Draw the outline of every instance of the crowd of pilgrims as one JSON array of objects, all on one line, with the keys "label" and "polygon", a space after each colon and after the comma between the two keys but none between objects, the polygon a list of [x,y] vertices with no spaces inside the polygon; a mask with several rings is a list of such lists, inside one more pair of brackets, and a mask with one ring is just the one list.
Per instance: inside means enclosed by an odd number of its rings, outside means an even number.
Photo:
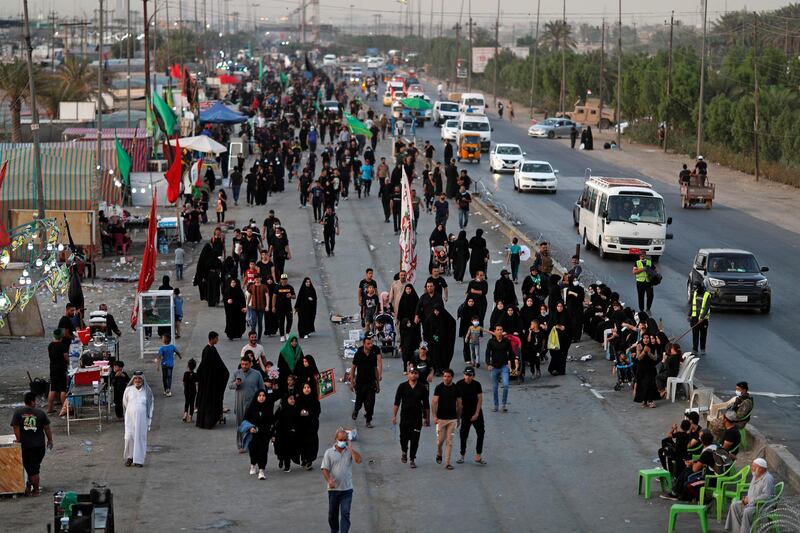
[{"label": "crowd of pilgrims", "polygon": [[[554,376],[565,374],[570,345],[586,335],[602,343],[621,385],[634,384],[634,401],[653,407],[668,376],[677,374],[677,364],[668,362],[668,338],[653,319],[622,304],[618,294],[601,282],[589,284],[587,295],[576,265],[562,276],[556,275],[548,244],[543,242],[518,292],[517,268],[501,271],[490,296],[487,278],[490,253],[481,228],[468,241],[466,229],[456,236],[446,233],[444,223],[437,225],[430,237],[431,250],[446,244],[446,264],[436,263],[432,251],[428,279],[421,293],[397,273],[390,293],[380,292],[381,307],[395,319],[404,367],[428,356],[436,376],[449,367],[458,343],[462,343],[464,363],[480,368],[480,351],[474,349],[475,340],[501,326],[515,353],[511,374],[522,383],[528,370],[535,379],[541,377],[541,363],[549,361],[548,372]],[[314,332],[317,297],[312,281],[306,276],[296,293],[285,272],[286,261],[291,259],[289,236],[272,209],[260,227],[254,219],[235,229],[229,244],[218,226],[199,256],[194,283],[210,308],[223,302],[226,317],[225,336],[238,340],[249,330],[257,346],[262,335],[281,335],[283,344],[276,373],[262,352],[245,346],[237,373],[258,372],[251,394],[237,412],[237,423],[247,422],[248,428],[236,438],[242,452],[244,439],[251,454],[251,474],[264,469],[269,441],[273,439],[281,468],[288,470],[292,461],[309,469],[317,454],[320,410],[315,359],[302,353],[297,335],[290,334],[294,312],[298,318],[297,333],[301,339]],[[256,116],[254,129],[245,123],[240,132],[247,145],[256,144],[260,153],[243,179],[245,157],[237,158],[230,181],[235,204],[244,182],[247,205],[269,205],[269,198],[295,181],[301,207],[312,203],[315,221],[321,221],[328,207],[332,212],[348,195],[351,182],[359,196],[370,191],[360,183],[365,167],[375,165],[374,147],[382,131],[372,112],[355,100],[349,102],[351,113],[369,117],[371,143],[363,136],[350,135],[340,113],[316,112],[319,97],[339,99],[342,110],[349,106],[344,84],[336,84],[322,72],[311,78],[293,75],[286,89],[272,70],[264,78],[261,91],[236,94],[243,110]],[[212,427],[222,419],[222,398],[229,375],[210,338],[198,370],[198,427]],[[392,193],[405,171],[412,181],[417,178],[417,148],[400,143],[392,172],[378,183],[384,195],[384,181]],[[189,241],[201,241],[200,224],[207,220],[208,201],[216,179],[207,175],[209,183],[200,199],[186,198]],[[446,310],[442,296],[446,271],[460,284],[469,273],[464,299],[455,318]],[[454,198],[460,185],[470,186],[467,174],[448,167],[446,196]],[[217,221],[223,221],[228,197],[224,190],[218,192]],[[223,142],[228,131],[223,128],[209,132]],[[316,153],[328,133],[330,142],[322,149],[319,168]],[[394,196],[387,210],[384,196],[384,211],[388,222]],[[227,159],[220,166],[227,175]]]}]

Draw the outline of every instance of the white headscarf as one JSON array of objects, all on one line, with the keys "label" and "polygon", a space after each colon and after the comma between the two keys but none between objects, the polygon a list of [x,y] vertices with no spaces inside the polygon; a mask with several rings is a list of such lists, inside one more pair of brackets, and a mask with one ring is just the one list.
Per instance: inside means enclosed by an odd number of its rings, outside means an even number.
[{"label": "white headscarf", "polygon": [[[142,388],[145,392],[146,395],[147,411],[148,420],[152,420],[154,405],[154,396],[151,390],[142,371],[135,371],[126,388],[136,387],[134,379],[139,376],[142,380]],[[127,409],[127,394],[123,396],[123,407]]]}]

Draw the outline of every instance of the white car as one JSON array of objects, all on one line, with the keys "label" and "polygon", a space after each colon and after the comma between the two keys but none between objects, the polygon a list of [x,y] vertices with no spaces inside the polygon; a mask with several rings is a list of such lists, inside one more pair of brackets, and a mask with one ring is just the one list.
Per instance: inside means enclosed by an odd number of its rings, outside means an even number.
[{"label": "white car", "polygon": [[424,88],[420,85],[416,84],[414,85],[410,85],[407,90],[406,92],[408,97],[416,96],[420,96],[424,95]]},{"label": "white car", "polygon": [[534,190],[545,190],[555,194],[557,190],[558,180],[558,170],[554,170],[548,161],[544,161],[524,160],[514,174],[514,189],[519,192]]},{"label": "white car", "polygon": [[441,139],[443,140],[448,139],[453,142],[457,141],[458,127],[458,120],[447,120],[441,127]]},{"label": "white car", "polygon": [[338,63],[336,55],[332,54],[328,54],[323,57],[323,66],[336,66]]},{"label": "white car", "polygon": [[520,146],[516,144],[509,144],[497,143],[491,150],[489,156],[489,169],[492,173],[496,172],[499,173],[506,170],[515,171],[519,166],[523,160],[525,155]]}]

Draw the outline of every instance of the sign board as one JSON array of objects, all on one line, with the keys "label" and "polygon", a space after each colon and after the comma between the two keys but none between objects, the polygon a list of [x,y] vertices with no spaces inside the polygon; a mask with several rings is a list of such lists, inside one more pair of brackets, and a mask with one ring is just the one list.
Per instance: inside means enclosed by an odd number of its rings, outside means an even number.
[{"label": "sign board", "polygon": [[523,59],[527,58],[531,50],[527,47],[510,47],[509,49],[514,56],[518,58]]},{"label": "sign board", "polygon": [[93,102],[59,102],[59,120],[84,121],[88,121],[93,120],[96,116],[96,104]]},{"label": "sign board", "polygon": [[229,157],[233,158],[238,156],[243,153],[243,142],[231,142],[229,146]]},{"label": "sign board", "polygon": [[320,372],[318,380],[318,395],[320,400],[328,396],[335,394],[336,390],[336,382],[334,369],[328,369]]},{"label": "sign board", "polygon": [[[62,243],[68,242],[66,226],[64,222],[64,215],[66,215],[74,242],[79,246],[91,246],[95,244],[95,213],[91,211],[45,210],[45,218],[51,218],[56,220],[60,233],[60,239]],[[37,216],[37,210],[13,209],[11,212],[11,227],[15,227],[33,221]]]},{"label": "sign board", "polygon": [[481,73],[485,72],[488,61],[494,57],[494,47],[473,47],[472,52],[472,73]]}]

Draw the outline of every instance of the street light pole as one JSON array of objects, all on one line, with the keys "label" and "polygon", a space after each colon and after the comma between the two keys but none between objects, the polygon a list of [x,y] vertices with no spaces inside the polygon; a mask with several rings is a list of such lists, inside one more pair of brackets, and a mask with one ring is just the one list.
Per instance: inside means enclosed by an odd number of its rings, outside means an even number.
[{"label": "street light pole", "polygon": [[540,14],[541,0],[537,0],[536,33],[535,34],[533,52],[533,59],[531,79],[530,106],[530,118],[533,118],[534,108],[534,101],[536,77],[537,58],[538,46],[539,30]]},{"label": "street light pole", "polygon": [[36,195],[37,219],[45,219],[45,210],[43,186],[43,179],[41,167],[41,158],[39,138],[39,119],[36,101],[36,94],[32,55],[32,51],[27,0],[23,0],[24,16],[24,36],[26,47],[27,68],[29,77],[30,100],[32,113],[31,131],[34,143],[34,163]]},{"label": "street light pole", "polygon": [[127,68],[127,123],[129,128],[132,128],[131,117],[131,42],[132,38],[131,19],[130,0],[126,0],[127,23],[126,46]]},{"label": "street light pole", "polygon": [[103,4],[103,0],[99,0],[99,14],[98,18],[99,22],[98,51],[97,106],[97,121],[96,125],[97,129],[96,168],[97,178],[94,187],[95,194],[93,199],[98,199],[102,178],[102,115],[102,107],[103,105],[102,96],[103,76],[102,78],[103,66],[103,33],[104,29],[103,18],[104,11]]},{"label": "street light pole", "polygon": [[704,8],[702,25],[703,29],[700,82],[699,90],[700,92],[698,106],[698,117],[696,137],[696,156],[701,155],[704,102],[705,62],[706,58],[707,34],[707,22],[708,0],[703,0]]}]

